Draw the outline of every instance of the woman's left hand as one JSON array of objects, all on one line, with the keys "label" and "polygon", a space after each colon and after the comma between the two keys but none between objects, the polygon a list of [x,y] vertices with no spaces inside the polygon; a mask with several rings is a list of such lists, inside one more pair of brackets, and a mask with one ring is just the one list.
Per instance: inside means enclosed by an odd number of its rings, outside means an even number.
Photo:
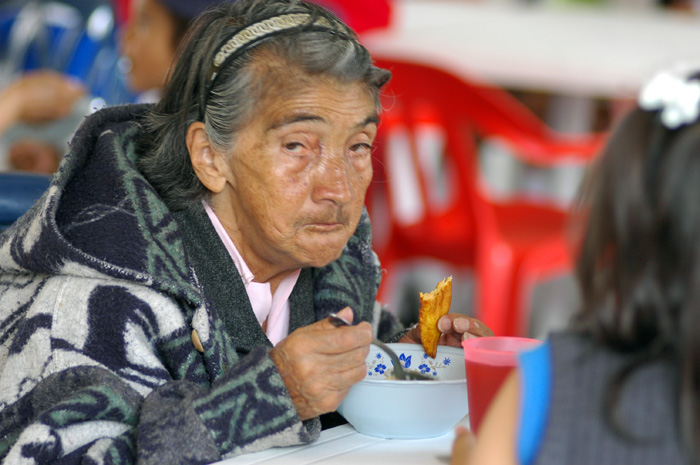
[{"label": "woman's left hand", "polygon": [[[438,328],[442,334],[439,340],[439,345],[444,345],[461,348],[461,344],[462,340],[478,337],[493,336],[493,331],[478,319],[457,313],[449,313],[438,320]],[[405,336],[403,336],[399,342],[414,343],[421,343],[420,332],[417,326],[413,326]]]}]

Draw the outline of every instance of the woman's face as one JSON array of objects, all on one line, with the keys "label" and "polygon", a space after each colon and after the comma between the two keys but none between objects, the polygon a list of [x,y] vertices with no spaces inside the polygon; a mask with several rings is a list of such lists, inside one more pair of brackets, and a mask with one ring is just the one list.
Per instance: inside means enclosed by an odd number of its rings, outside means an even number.
[{"label": "woman's face", "polygon": [[174,37],[175,31],[175,23],[170,13],[156,0],[135,0],[133,4],[135,8],[127,25],[122,43],[122,53],[131,61],[131,68],[129,72],[129,81],[131,89],[137,92],[162,88],[175,53]]},{"label": "woman's face", "polygon": [[342,84],[335,81],[313,79],[309,85],[304,85],[263,100],[247,123],[238,133],[232,153],[227,154],[230,170],[225,191],[212,200],[213,206],[252,271],[270,265],[278,269],[293,269],[309,266],[323,266],[339,257],[346,243],[354,232],[361,216],[366,191],[372,178],[371,150],[377,129],[377,111],[374,101],[361,84]]}]

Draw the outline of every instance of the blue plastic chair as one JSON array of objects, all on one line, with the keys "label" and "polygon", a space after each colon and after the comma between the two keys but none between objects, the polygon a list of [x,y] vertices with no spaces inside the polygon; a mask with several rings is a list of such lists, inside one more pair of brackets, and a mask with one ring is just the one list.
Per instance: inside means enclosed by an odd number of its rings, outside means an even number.
[{"label": "blue plastic chair", "polygon": [[40,69],[50,69],[72,76],[84,84],[93,98],[99,97],[108,105],[133,102],[136,96],[128,89],[125,75],[119,68],[119,56],[113,8],[109,0],[32,0],[28,2],[11,1],[6,5],[0,5],[0,59],[2,66],[0,74],[5,81],[25,72]]},{"label": "blue plastic chair", "polygon": [[43,194],[49,188],[51,176],[37,174],[16,172],[8,172],[6,173],[0,173],[0,232],[7,228],[28,210]]}]

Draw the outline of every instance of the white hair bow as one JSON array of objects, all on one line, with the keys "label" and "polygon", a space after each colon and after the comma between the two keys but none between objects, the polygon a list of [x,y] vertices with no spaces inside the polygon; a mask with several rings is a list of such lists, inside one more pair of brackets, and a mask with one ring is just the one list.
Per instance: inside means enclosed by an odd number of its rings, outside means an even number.
[{"label": "white hair bow", "polygon": [[[661,110],[660,119],[666,128],[675,129],[682,125],[691,123],[698,119],[700,112],[700,79],[689,79],[689,73],[676,71],[665,71],[657,74],[652,79],[640,92],[638,104],[643,110]],[[693,68],[693,72],[699,72],[700,68]]]}]

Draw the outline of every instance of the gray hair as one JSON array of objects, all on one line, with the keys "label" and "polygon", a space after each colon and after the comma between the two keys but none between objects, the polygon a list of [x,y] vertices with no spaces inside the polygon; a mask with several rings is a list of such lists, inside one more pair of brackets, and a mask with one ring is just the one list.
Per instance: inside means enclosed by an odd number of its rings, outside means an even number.
[{"label": "gray hair", "polygon": [[[238,0],[232,3],[222,4],[204,13],[193,24],[178,53],[179,58],[171,72],[162,98],[146,118],[143,135],[140,139],[138,167],[163,198],[171,210],[180,210],[210,194],[193,170],[186,145],[186,129],[197,120],[203,121],[210,142],[218,151],[231,152],[237,132],[259,104],[278,87],[282,71],[296,70],[300,77],[328,77],[343,83],[361,83],[375,101],[379,112],[379,91],[390,78],[390,73],[373,65],[369,53],[357,40],[354,32],[331,13],[321,7],[298,0]],[[308,13],[314,18],[324,18],[333,28],[300,28],[271,35],[236,56],[219,70],[212,86],[213,58],[224,42],[243,27],[270,17],[288,13]]]}]

